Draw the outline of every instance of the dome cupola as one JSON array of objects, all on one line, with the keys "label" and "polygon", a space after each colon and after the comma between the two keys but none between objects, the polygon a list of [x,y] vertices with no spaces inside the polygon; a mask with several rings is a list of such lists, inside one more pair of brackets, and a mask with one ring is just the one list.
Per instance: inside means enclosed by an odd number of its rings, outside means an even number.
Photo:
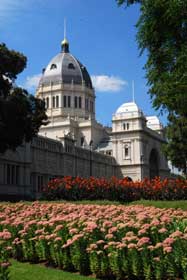
[{"label": "dome cupola", "polygon": [[47,66],[43,71],[36,93],[37,97],[41,98],[45,101],[48,115],[50,121],[59,121],[63,119],[71,119],[69,118],[85,120],[90,119],[95,119],[95,94],[90,76],[85,66],[76,58],[70,53],[69,48],[69,43],[65,36],[64,39],[61,43],[61,51],[55,56],[51,59]]},{"label": "dome cupola", "polygon": [[66,38],[62,41],[61,46],[61,52],[51,59],[51,60],[45,69],[44,68],[43,74],[40,80],[39,85],[40,86],[60,84],[62,83],[65,84],[84,85],[89,88],[92,89],[92,84],[90,76],[85,66],[69,52],[69,43],[67,39]]}]

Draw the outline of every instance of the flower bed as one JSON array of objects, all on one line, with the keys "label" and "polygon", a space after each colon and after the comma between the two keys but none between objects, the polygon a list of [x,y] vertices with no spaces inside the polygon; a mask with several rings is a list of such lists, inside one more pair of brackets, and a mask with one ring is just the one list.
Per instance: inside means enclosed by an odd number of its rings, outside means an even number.
[{"label": "flower bed", "polygon": [[21,261],[29,261],[35,263],[44,262],[48,265],[60,268],[69,271],[77,271],[83,274],[95,274],[98,278],[114,279],[187,279],[187,211],[168,209],[160,209],[152,207],[136,206],[110,206],[88,205],[62,204],[41,204],[36,202],[31,205],[20,204],[8,205],[0,205],[0,238],[5,252],[11,256]]},{"label": "flower bed", "polygon": [[174,200],[187,199],[187,180],[171,179],[166,179],[162,180],[158,177],[152,180],[145,179],[142,181],[138,181],[134,182],[130,181],[126,178],[122,179],[118,179],[114,177],[108,180],[103,178],[100,179],[92,177],[87,179],[78,177],[74,178],[67,176],[61,179],[55,179],[49,182],[47,186],[43,188],[43,193],[42,198],[49,200],[58,200],[62,199],[69,200],[80,200],[87,199],[92,200],[103,199],[120,201],[127,202],[133,201],[141,199],[162,200]]}]

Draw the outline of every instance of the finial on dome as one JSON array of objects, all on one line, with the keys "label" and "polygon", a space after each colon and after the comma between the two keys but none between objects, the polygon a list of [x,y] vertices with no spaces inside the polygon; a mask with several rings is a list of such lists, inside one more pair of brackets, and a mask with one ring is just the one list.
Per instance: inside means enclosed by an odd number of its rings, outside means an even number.
[{"label": "finial on dome", "polygon": [[134,104],[135,102],[135,95],[134,84],[134,80],[132,80],[132,100]]},{"label": "finial on dome", "polygon": [[69,52],[69,43],[67,39],[66,38],[66,18],[64,18],[64,38],[62,42],[61,43],[62,52],[66,53]]}]

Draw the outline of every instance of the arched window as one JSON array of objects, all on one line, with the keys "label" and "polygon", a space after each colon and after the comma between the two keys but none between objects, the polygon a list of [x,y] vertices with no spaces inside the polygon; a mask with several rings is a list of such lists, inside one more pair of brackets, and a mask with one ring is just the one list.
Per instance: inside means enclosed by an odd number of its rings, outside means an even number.
[{"label": "arched window", "polygon": [[122,127],[123,125],[123,130],[129,130],[130,124],[128,123],[123,123]]},{"label": "arched window", "polygon": [[125,145],[124,143],[123,150],[123,158],[126,159],[130,159],[131,158],[130,143],[126,143]]},{"label": "arched window", "polygon": [[56,107],[59,107],[59,96],[56,96]]},{"label": "arched window", "polygon": [[75,65],[74,67],[73,63],[69,63],[68,66],[69,69],[75,69]]},{"label": "arched window", "polygon": [[82,106],[82,100],[80,96],[79,98],[79,108],[83,107]]},{"label": "arched window", "polygon": [[58,68],[57,67],[57,65],[56,64],[52,64],[50,68],[50,70]]},{"label": "arched window", "polygon": [[77,108],[77,96],[75,96],[74,99],[74,107]]},{"label": "arched window", "polygon": [[84,144],[85,137],[83,137],[85,136],[81,137],[81,148]]},{"label": "arched window", "polygon": [[52,101],[52,107],[55,108],[55,96],[53,96]]},{"label": "arched window", "polygon": [[150,179],[152,179],[157,176],[159,176],[159,155],[156,149],[152,149],[150,153],[149,160],[149,167]]}]

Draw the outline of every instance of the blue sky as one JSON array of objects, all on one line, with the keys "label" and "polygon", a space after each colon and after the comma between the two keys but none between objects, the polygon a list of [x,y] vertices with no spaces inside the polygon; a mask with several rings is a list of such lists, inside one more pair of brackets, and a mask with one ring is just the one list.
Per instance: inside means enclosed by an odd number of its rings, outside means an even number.
[{"label": "blue sky", "polygon": [[[57,53],[60,52],[60,44],[63,38],[64,20],[64,16],[67,20],[67,35],[70,45],[70,52],[84,64],[92,77],[96,91],[96,116],[97,120],[106,125],[110,125],[111,121],[112,115],[122,103],[132,101],[132,79],[135,83],[135,100],[139,107],[143,110],[146,115],[159,115],[159,112],[155,112],[151,105],[151,101],[147,92],[145,73],[143,67],[146,61],[146,54],[140,57],[136,39],[136,30],[135,25],[139,16],[139,6],[135,5],[127,9],[119,8],[114,0],[10,0],[0,0],[0,26],[1,42],[6,43],[9,48],[17,50],[24,53],[28,59],[27,67],[23,73],[18,76],[17,84],[26,87],[30,92],[34,93],[37,82],[42,70]],[[165,116],[159,116],[163,123],[167,122]]]}]

